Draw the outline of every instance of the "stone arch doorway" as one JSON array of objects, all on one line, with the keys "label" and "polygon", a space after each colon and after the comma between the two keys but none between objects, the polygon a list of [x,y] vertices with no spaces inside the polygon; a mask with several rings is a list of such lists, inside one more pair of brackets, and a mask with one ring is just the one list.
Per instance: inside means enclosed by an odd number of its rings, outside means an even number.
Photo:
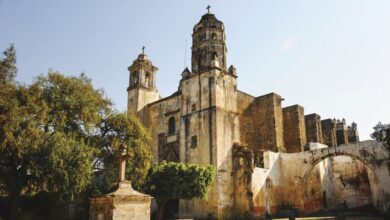
[{"label": "stone arch doorway", "polygon": [[343,154],[345,155],[331,155],[317,162],[315,166],[304,176],[303,181],[304,196],[303,203],[304,210],[310,211],[308,212],[345,210],[358,208],[368,210],[373,210],[375,196],[379,194],[375,183],[378,182],[378,178],[373,169],[359,159]]},{"label": "stone arch doorway", "polygon": [[370,174],[369,182],[371,191],[372,202],[376,209],[383,211],[388,211],[390,203],[389,199],[390,191],[390,173],[389,150],[381,143],[374,141],[367,141],[353,144],[342,145],[338,147],[324,148],[317,149],[301,153],[303,157],[302,171],[301,175],[304,192],[303,193],[303,204],[305,211],[308,207],[305,203],[310,194],[307,190],[309,185],[310,175],[315,167],[324,160],[341,156],[345,156],[361,162],[367,169]]}]

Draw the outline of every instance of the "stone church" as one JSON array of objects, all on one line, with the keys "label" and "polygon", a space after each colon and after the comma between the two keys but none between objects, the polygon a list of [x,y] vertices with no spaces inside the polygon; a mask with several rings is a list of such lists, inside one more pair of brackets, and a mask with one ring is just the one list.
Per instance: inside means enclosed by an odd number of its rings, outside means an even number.
[{"label": "stone church", "polygon": [[[200,21],[193,27],[191,69],[187,68],[183,70],[177,91],[167,97],[160,97],[156,85],[158,67],[154,66],[152,62],[143,51],[128,68],[130,75],[128,94],[128,112],[137,115],[143,123],[152,133],[152,140],[150,144],[155,162],[170,161],[201,164],[206,165],[213,164],[217,170],[216,180],[206,200],[181,200],[171,206],[179,217],[227,219],[242,216],[263,216],[277,212],[287,203],[292,207],[299,207],[293,199],[275,198],[281,192],[275,191],[267,196],[266,188],[271,188],[272,183],[276,187],[278,181],[268,176],[273,175],[280,180],[281,173],[272,174],[273,170],[269,167],[274,155],[300,155],[312,149],[312,143],[331,148],[359,142],[359,138],[356,124],[347,125],[345,120],[323,119],[317,114],[305,115],[303,106],[297,105],[282,107],[283,98],[279,94],[271,93],[260,96],[253,96],[237,89],[238,74],[235,67],[227,63],[227,48],[224,24],[209,11],[201,17]],[[323,206],[325,202],[323,190],[319,189],[320,202]]]}]

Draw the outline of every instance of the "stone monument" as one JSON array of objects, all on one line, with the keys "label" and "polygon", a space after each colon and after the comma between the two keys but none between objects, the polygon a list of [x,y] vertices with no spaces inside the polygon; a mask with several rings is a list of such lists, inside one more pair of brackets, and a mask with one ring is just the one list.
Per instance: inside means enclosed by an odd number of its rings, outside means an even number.
[{"label": "stone monument", "polygon": [[101,196],[90,199],[90,220],[149,220],[150,218],[151,196],[143,194],[134,190],[131,185],[131,182],[125,180],[125,176],[126,160],[129,159],[126,146],[122,145],[119,149],[118,157],[119,159],[119,186],[117,190],[111,193]]}]

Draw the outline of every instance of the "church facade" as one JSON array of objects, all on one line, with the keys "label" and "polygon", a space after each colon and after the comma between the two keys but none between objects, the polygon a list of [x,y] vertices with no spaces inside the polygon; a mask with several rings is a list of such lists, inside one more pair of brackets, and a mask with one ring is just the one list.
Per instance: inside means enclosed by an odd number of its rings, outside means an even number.
[{"label": "church facade", "polygon": [[208,11],[193,28],[191,69],[186,68],[181,74],[178,90],[168,97],[160,98],[156,85],[157,73],[158,69],[143,51],[128,69],[130,74],[128,93],[128,112],[137,115],[143,123],[152,133],[151,145],[154,162],[169,161],[213,165],[217,168],[216,180],[206,200],[179,201],[177,215],[181,217],[227,219],[237,215],[246,216],[271,214],[277,211],[278,204],[284,201],[275,199],[272,204],[261,197],[268,197],[256,191],[254,175],[260,175],[259,179],[264,179],[264,188],[272,186],[266,170],[273,154],[265,154],[265,152],[288,154],[300,153],[312,149],[310,143],[316,143],[335,148],[341,145],[360,142],[356,123],[348,126],[345,120],[323,119],[317,114],[305,115],[303,106],[297,105],[283,107],[282,103],[283,99],[279,94],[271,93],[257,97],[241,91],[237,88],[238,75],[234,66],[227,64],[227,48],[224,24]]}]

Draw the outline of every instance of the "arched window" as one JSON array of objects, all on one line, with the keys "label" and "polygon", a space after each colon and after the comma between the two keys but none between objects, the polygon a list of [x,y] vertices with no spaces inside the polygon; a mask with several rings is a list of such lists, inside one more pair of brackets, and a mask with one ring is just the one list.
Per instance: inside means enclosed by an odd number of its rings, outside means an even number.
[{"label": "arched window", "polygon": [[133,85],[139,84],[138,83],[138,73],[132,73],[131,77],[132,79],[131,78],[132,84]]},{"label": "arched window", "polygon": [[217,40],[217,35],[218,34],[214,33],[213,32],[211,40],[212,39],[213,40]]},{"label": "arched window", "polygon": [[168,134],[174,134],[176,130],[176,121],[174,117],[170,117],[168,121]]},{"label": "arched window", "polygon": [[150,74],[148,71],[145,76],[145,86],[149,87],[150,85],[149,86],[150,82]]}]

